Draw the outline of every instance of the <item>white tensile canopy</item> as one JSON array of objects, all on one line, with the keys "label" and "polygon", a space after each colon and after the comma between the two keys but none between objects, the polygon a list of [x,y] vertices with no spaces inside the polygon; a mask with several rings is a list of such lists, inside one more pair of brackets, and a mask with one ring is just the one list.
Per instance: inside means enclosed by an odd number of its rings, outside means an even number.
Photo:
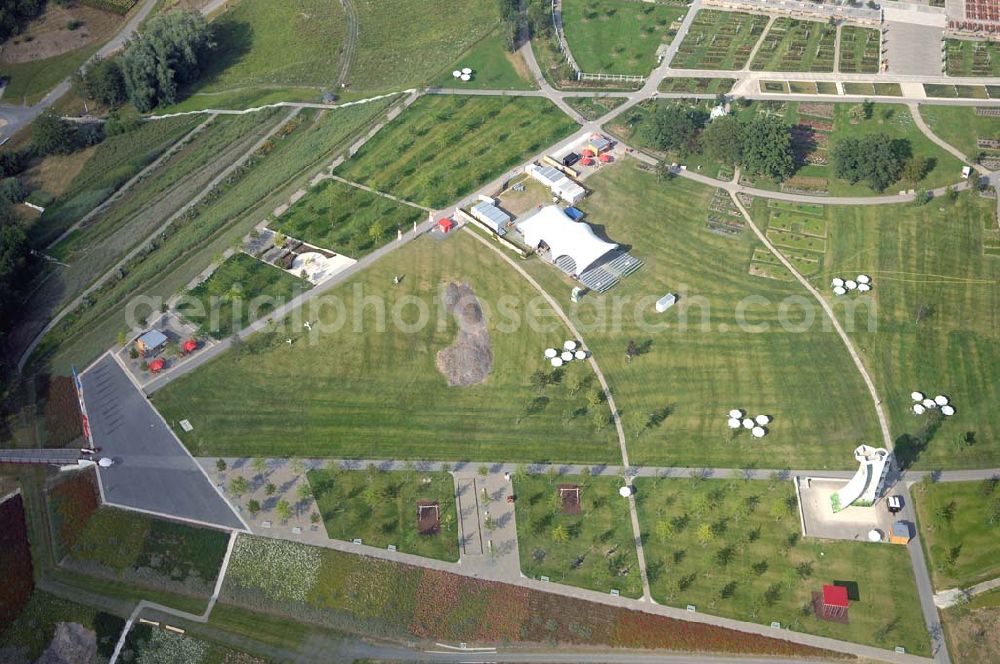
[{"label": "white tensile canopy", "polygon": [[923,414],[926,410],[924,406],[920,403],[916,403],[912,406],[912,410],[914,414]]},{"label": "white tensile canopy", "polygon": [[860,284],[870,284],[871,280],[870,276],[863,274],[857,275],[856,281]]},{"label": "white tensile canopy", "polygon": [[550,361],[552,366],[557,368],[562,366],[563,364],[563,360],[559,357],[553,357]]},{"label": "white tensile canopy", "polygon": [[460,80],[467,82],[471,80],[471,75],[469,74],[464,73],[460,75]]},{"label": "white tensile canopy", "polygon": [[729,418],[735,418],[739,419],[743,417],[744,412],[740,409],[733,409],[729,411]]},{"label": "white tensile canopy", "polygon": [[554,358],[558,355],[558,351],[554,348],[549,348],[544,351],[545,358],[550,359]]},{"label": "white tensile canopy", "polygon": [[563,345],[564,350],[571,351],[576,350],[577,346],[577,342],[573,340],[566,340]]},{"label": "white tensile canopy", "polygon": [[844,285],[844,287],[848,290],[853,290],[857,288],[857,283],[853,280],[847,280]]},{"label": "white tensile canopy", "polygon": [[935,403],[940,406],[944,406],[949,404],[949,399],[947,396],[938,394],[940,395],[935,396],[934,399]]},{"label": "white tensile canopy", "polygon": [[922,401],[925,396],[922,392],[918,391],[912,391],[911,394],[911,399],[916,402]]},{"label": "white tensile canopy", "polygon": [[572,352],[568,351],[565,351],[561,353],[561,359],[565,362],[567,362],[572,361],[574,357]]},{"label": "white tensile canopy", "polygon": [[740,419],[736,418],[728,418],[727,424],[730,429],[738,429],[742,426]]},{"label": "white tensile canopy", "polygon": [[847,291],[846,290],[843,286],[834,286],[833,291],[836,295],[841,296],[845,295]]},{"label": "white tensile canopy", "polygon": [[880,542],[882,539],[882,533],[877,529],[873,529],[869,531],[868,536],[869,541],[874,542]]},{"label": "white tensile canopy", "polygon": [[753,437],[757,438],[761,438],[765,436],[767,432],[765,428],[760,426],[755,426],[751,431]]},{"label": "white tensile canopy", "polygon": [[945,416],[951,416],[955,414],[955,408],[950,405],[945,405],[941,407],[941,413]]},{"label": "white tensile canopy", "polygon": [[752,429],[755,425],[755,421],[751,418],[747,417],[742,420],[743,427],[747,429]]},{"label": "white tensile canopy", "polygon": [[833,278],[831,282],[831,286],[835,287],[842,286],[844,285],[844,281],[842,278],[836,277],[834,278]]},{"label": "white tensile canopy", "polygon": [[536,249],[542,241],[549,247],[553,260],[565,255],[574,261],[576,274],[580,274],[610,251],[617,248],[618,244],[606,242],[597,237],[589,225],[582,222],[573,222],[556,204],[544,207],[535,214],[517,224],[528,246]]},{"label": "white tensile canopy", "polygon": [[470,68],[466,67],[461,70],[461,73],[467,75],[471,75],[474,71]]},{"label": "white tensile canopy", "polygon": [[765,414],[761,414],[756,416],[755,420],[758,425],[764,425],[768,424],[771,420],[770,416]]},{"label": "white tensile canopy", "polygon": [[461,76],[462,72],[459,70],[454,70],[452,73],[452,74],[454,78],[458,78]]},{"label": "white tensile canopy", "polygon": [[923,406],[928,409],[936,408],[937,406],[936,402],[932,399],[926,397],[922,402]]},{"label": "white tensile canopy", "polygon": [[577,350],[574,354],[575,359],[580,360],[585,360],[587,357],[587,352],[583,350]]},{"label": "white tensile canopy", "polygon": [[633,491],[631,485],[624,485],[619,490],[619,494],[623,497],[628,497],[632,495]]},{"label": "white tensile canopy", "polygon": [[871,290],[871,286],[868,284],[864,283],[860,283],[857,288],[859,292],[868,292]]}]

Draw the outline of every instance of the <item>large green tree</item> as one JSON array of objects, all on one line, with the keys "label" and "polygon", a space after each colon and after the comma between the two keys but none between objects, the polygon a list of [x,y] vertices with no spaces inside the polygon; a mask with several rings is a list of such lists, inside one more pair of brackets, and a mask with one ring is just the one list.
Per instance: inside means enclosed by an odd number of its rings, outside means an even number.
[{"label": "large green tree", "polygon": [[743,131],[742,124],[737,117],[731,115],[715,118],[704,130],[701,136],[701,143],[704,153],[713,160],[727,165],[737,165],[742,163],[743,151]]},{"label": "large green tree", "polygon": [[897,143],[885,133],[880,132],[861,137],[848,136],[838,141],[833,147],[831,154],[835,175],[853,184],[863,181],[876,191],[882,192],[890,185],[899,180],[908,146]]},{"label": "large green tree", "polygon": [[780,182],[791,176],[795,169],[795,164],[790,126],[780,118],[768,115],[755,117],[744,124],[741,132],[742,156],[742,167],[749,176],[764,176]]},{"label": "large green tree", "polygon": [[121,66],[128,98],[140,111],[146,112],[160,105],[176,103],[181,87],[197,79],[206,55],[215,46],[210,28],[201,13],[186,11],[174,11],[169,13],[157,16],[150,20],[145,30],[129,43],[121,60]]},{"label": "large green tree", "polygon": [[43,155],[54,154],[69,154],[76,148],[74,127],[68,122],[62,119],[50,110],[41,114],[32,124],[32,142],[38,152]]},{"label": "large green tree", "polygon": [[708,117],[707,113],[700,108],[676,104],[658,105],[650,114],[643,124],[640,131],[647,142],[656,149],[685,155],[697,151],[699,147],[698,141],[699,133]]},{"label": "large green tree", "polygon": [[125,80],[119,63],[115,60],[97,60],[80,75],[78,81],[78,90],[88,99],[110,107],[118,106],[125,102],[126,98]]}]

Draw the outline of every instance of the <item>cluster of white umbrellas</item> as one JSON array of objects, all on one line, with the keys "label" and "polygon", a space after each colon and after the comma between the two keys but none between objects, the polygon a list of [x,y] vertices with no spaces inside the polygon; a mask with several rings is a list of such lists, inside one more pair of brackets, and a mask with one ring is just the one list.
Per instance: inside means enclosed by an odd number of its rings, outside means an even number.
[{"label": "cluster of white umbrellas", "polygon": [[742,428],[750,431],[754,438],[762,438],[767,435],[768,431],[766,425],[770,423],[772,418],[768,415],[764,414],[760,414],[753,418],[746,415],[745,411],[741,409],[733,409],[729,412],[728,423],[728,427],[733,430],[737,430]]},{"label": "cluster of white umbrellas", "polygon": [[841,297],[850,291],[867,292],[871,290],[873,284],[870,276],[864,274],[860,274],[855,278],[846,280],[839,277],[832,278],[831,284],[834,294]]},{"label": "cluster of white umbrellas", "polygon": [[473,73],[473,69],[466,67],[465,68],[453,70],[452,74],[454,78],[458,79],[464,82],[470,81]]},{"label": "cluster of white umbrellas", "polygon": [[914,414],[919,415],[923,414],[929,410],[939,408],[941,413],[946,417],[954,415],[956,411],[950,400],[947,396],[940,394],[932,398],[928,397],[923,393],[919,391],[915,391],[911,393],[911,398],[914,402],[911,409]]},{"label": "cluster of white umbrellas", "polygon": [[588,356],[588,352],[579,347],[578,341],[570,340],[566,340],[563,345],[562,352],[555,348],[549,348],[544,351],[544,357],[550,361],[552,367],[559,367],[566,363],[575,360],[585,360]]}]

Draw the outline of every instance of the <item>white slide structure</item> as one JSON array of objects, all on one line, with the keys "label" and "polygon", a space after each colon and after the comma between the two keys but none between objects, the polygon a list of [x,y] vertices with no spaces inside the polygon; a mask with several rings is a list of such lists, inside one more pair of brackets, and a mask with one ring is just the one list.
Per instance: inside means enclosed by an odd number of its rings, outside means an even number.
[{"label": "white slide structure", "polygon": [[858,470],[851,480],[834,495],[834,511],[840,511],[859,501],[866,505],[871,505],[876,499],[888,469],[889,452],[883,448],[875,448],[862,444],[855,449],[854,454],[860,465]]}]

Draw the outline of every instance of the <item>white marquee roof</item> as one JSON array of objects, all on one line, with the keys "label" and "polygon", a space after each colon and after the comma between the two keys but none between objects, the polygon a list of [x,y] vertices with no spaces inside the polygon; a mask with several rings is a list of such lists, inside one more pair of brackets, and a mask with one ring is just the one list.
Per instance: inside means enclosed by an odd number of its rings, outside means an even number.
[{"label": "white marquee roof", "polygon": [[535,214],[517,224],[528,245],[535,248],[542,240],[549,246],[553,259],[566,255],[573,259],[576,265],[576,273],[580,274],[605,254],[619,246],[617,244],[606,242],[597,237],[587,223],[571,221],[557,205],[545,206]]}]

